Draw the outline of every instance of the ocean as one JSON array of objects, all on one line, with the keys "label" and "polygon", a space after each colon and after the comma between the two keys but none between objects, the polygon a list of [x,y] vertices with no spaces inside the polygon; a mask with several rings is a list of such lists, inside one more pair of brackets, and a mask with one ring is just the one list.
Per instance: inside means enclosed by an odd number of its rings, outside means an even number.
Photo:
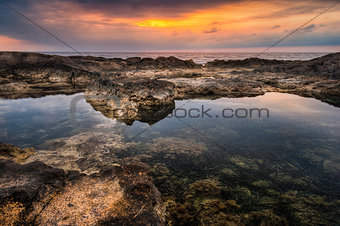
[{"label": "ocean", "polygon": [[[84,56],[85,55],[108,58],[121,58],[125,59],[130,57],[155,58],[162,56],[166,57],[173,56],[183,60],[188,60],[192,59],[196,63],[203,64],[216,59],[227,60],[240,60],[255,57],[259,54],[255,52],[250,53],[246,53],[234,52],[236,53],[228,52],[83,52]],[[316,52],[318,53],[308,52],[273,52],[269,52],[261,55],[259,58],[267,59],[288,60],[308,60],[322,56],[330,53]],[[79,54],[72,52],[40,52],[46,54],[52,54],[66,56],[73,56]]]}]

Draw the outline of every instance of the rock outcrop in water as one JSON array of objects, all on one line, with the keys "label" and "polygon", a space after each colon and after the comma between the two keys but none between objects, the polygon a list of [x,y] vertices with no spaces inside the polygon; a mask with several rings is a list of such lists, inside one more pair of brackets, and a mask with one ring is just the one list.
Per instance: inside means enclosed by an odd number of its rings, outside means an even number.
[{"label": "rock outcrop in water", "polygon": [[104,79],[98,79],[89,86],[86,91],[86,101],[92,105],[95,109],[100,111],[109,118],[118,118],[127,124],[131,124],[136,120],[152,124],[164,118],[174,110],[175,106],[174,100],[175,96],[175,85],[170,82],[159,80],[144,79],[132,81],[127,79],[116,80]]},{"label": "rock outcrop in water", "polygon": [[[340,106],[340,53],[331,54],[308,61],[283,61],[252,58],[244,60],[216,60],[205,65],[196,64],[190,60],[181,60],[174,57],[160,57],[156,59],[135,57],[126,59],[107,59],[99,57],[83,56],[75,56],[69,57],[45,55],[34,53],[23,53],[1,52],[0,57],[0,95],[7,98],[34,97],[58,93],[69,94],[86,90],[87,101],[94,107],[110,118],[119,118],[129,124],[136,120],[153,123],[162,118],[173,109],[175,99],[212,96],[217,97],[240,97],[262,95],[267,92],[285,92],[318,99],[336,106]],[[150,120],[150,114],[157,114],[154,120]],[[75,76],[75,83],[72,82],[72,72]],[[111,98],[100,98],[105,95]],[[112,101],[112,96],[117,99]]]}]

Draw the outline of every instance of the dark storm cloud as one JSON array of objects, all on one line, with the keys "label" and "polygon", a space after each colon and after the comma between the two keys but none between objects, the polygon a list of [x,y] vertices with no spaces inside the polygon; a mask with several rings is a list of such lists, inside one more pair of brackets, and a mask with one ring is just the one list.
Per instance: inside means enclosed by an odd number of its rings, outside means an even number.
[{"label": "dark storm cloud", "polygon": [[131,18],[143,16],[147,13],[152,13],[157,14],[161,13],[164,15],[172,17],[176,17],[188,12],[191,12],[195,10],[203,9],[211,7],[217,7],[223,4],[242,2],[246,0],[97,0],[99,1],[91,0],[71,0],[71,1],[80,5],[88,10],[93,11],[100,11],[108,15],[115,16],[113,15],[127,17]]},{"label": "dark storm cloud", "polygon": [[[53,40],[34,26],[28,21],[10,9],[0,1],[0,35],[3,35],[15,38],[16,39],[24,40],[32,42],[36,42],[42,44],[50,44],[55,42]],[[23,13],[27,15],[35,12],[28,3],[28,1],[20,0],[15,0],[10,2],[10,4]]]},{"label": "dark storm cloud", "polygon": [[208,0],[210,1],[204,0],[70,0],[73,2],[94,7],[107,6],[128,6],[135,9],[148,8],[176,8],[180,9],[181,7],[195,9],[199,8],[214,7],[223,4],[229,3],[240,2],[244,0]]}]

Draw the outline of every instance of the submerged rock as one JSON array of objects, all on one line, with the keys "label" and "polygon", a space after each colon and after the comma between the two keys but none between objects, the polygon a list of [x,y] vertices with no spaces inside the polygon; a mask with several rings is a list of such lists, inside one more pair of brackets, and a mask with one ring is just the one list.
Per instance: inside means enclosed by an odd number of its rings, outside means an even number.
[{"label": "submerged rock", "polygon": [[198,142],[194,139],[188,140],[190,139],[183,139],[175,137],[168,137],[166,138],[158,138],[154,139],[152,144],[148,148],[147,153],[156,156],[167,159],[177,159],[177,161],[183,161],[183,159],[190,159],[192,163],[194,157],[198,157],[205,153],[208,149],[204,143]]},{"label": "submerged rock", "polygon": [[223,200],[221,196],[222,189],[221,185],[215,178],[209,179],[199,180],[189,185],[186,189],[186,196],[184,202],[177,202],[171,199],[167,200],[167,209],[171,215],[167,217],[170,224],[181,224],[204,225],[243,225],[237,212],[240,207],[234,200]]},{"label": "submerged rock", "polygon": [[286,219],[278,216],[274,213],[273,212],[272,210],[268,209],[269,210],[253,211],[251,212],[245,216],[247,226],[248,225],[273,225],[282,226],[289,225]]},{"label": "submerged rock", "polygon": [[124,142],[121,134],[117,131],[108,129],[108,132],[91,132],[78,134],[70,137],[63,138],[52,140],[40,145],[39,150],[33,155],[28,158],[26,162],[40,161],[50,166],[66,170],[76,170],[80,172],[90,174],[98,172],[103,168],[119,162],[117,155],[121,152],[125,153],[128,148],[134,144],[125,142]]}]

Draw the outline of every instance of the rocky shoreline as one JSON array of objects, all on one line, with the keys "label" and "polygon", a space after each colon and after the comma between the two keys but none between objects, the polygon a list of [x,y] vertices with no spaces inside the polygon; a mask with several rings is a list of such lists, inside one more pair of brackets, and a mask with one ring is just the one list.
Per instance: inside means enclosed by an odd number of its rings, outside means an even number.
[{"label": "rocky shoreline", "polygon": [[[181,60],[174,57],[160,57],[156,59],[147,58],[107,59],[99,57],[79,56],[67,57],[34,53],[2,52],[0,56],[0,97],[8,98],[37,97],[54,94],[71,94],[85,91],[90,95],[99,95],[103,93],[114,95],[118,94],[118,98],[124,98],[134,92],[131,90],[149,83],[148,87],[142,88],[146,93],[156,89],[160,92],[166,92],[169,87],[164,87],[165,82],[172,83],[174,93],[166,98],[158,96],[148,100],[141,105],[159,105],[155,102],[168,103],[170,99],[179,99],[189,97],[213,95],[228,97],[238,97],[262,95],[267,92],[285,92],[318,99],[336,106],[340,106],[340,53],[332,54],[308,61],[283,61],[252,58],[244,60],[215,60],[204,65],[196,64],[191,60]],[[144,102],[138,99],[138,103]],[[122,90],[121,86],[127,87]]]},{"label": "rocky shoreline", "polygon": [[[309,179],[300,173],[300,169],[290,164],[276,166],[262,159],[250,159],[238,155],[228,157],[217,175],[213,174],[205,179],[190,180],[179,171],[169,168],[181,162],[185,165],[195,166],[206,173],[209,169],[201,169],[207,149],[204,143],[177,138],[159,138],[140,147],[139,143],[125,142],[120,134],[94,132],[55,140],[42,145],[38,152],[31,148],[23,149],[10,145],[0,143],[0,224],[15,225],[23,224],[38,225],[55,224],[72,225],[76,224],[121,225],[156,225],[188,223],[199,224],[262,225],[306,224],[315,221],[321,223],[337,223],[331,218],[337,214],[338,199],[331,201],[325,196],[279,190],[288,184],[301,192],[311,188]],[[27,97],[38,97],[55,94],[68,94],[85,92],[86,101],[107,117],[119,119],[127,124],[132,124],[135,120],[152,124],[166,117],[175,107],[175,100],[190,98],[245,97],[262,95],[268,92],[282,92],[315,98],[340,108],[340,53],[332,54],[309,61],[285,61],[254,59],[222,61],[218,59],[201,66],[190,60],[181,60],[174,57],[113,59],[94,57],[67,57],[28,53],[2,52],[0,56],[0,97],[13,99]],[[234,179],[240,175],[260,174],[264,168],[270,173],[266,180],[257,180],[250,182],[251,178],[238,178],[245,181],[239,184]],[[315,157],[307,156],[316,165],[323,161]],[[167,161],[168,165],[157,162],[155,155]],[[220,184],[218,177],[226,179],[230,184]],[[282,172],[276,168],[285,166],[290,172]],[[274,188],[269,179],[278,183],[280,188]],[[261,197],[250,188],[256,189],[263,193]],[[125,152],[134,153],[135,157],[127,157]],[[336,158],[331,165],[338,167]],[[338,168],[330,174],[338,175]],[[300,178],[293,182],[297,174]]]}]

